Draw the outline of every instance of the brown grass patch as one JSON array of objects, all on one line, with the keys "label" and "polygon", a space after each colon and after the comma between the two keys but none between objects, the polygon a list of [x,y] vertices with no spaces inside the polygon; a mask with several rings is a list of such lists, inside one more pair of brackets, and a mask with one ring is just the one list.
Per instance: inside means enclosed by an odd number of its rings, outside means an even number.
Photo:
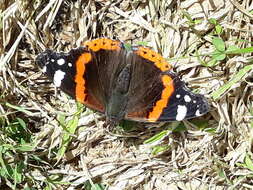
[{"label": "brown grass patch", "polygon": [[[6,187],[22,189],[29,186],[40,189],[48,187],[53,189],[84,188],[84,184],[105,184],[110,189],[233,189],[253,189],[252,141],[253,131],[253,106],[252,69],[246,72],[223,93],[214,100],[212,93],[232,79],[246,66],[252,66],[252,52],[226,55],[226,58],[211,67],[201,66],[201,60],[206,63],[211,59],[210,55],[214,50],[212,40],[215,35],[224,40],[227,48],[234,45],[241,49],[252,46],[253,0],[239,1],[232,0],[226,1],[211,0],[195,1],[169,1],[165,0],[143,1],[104,1],[100,0],[88,1],[70,1],[65,0],[43,1],[3,1],[0,6],[1,20],[0,28],[1,34],[0,80],[1,98],[0,111],[1,115],[0,140],[0,188]],[[186,121],[182,124],[188,129],[174,133],[171,128],[179,123],[168,124],[164,127],[141,126],[128,134],[136,137],[120,137],[107,134],[102,126],[104,120],[99,115],[83,108],[51,85],[35,64],[34,60],[39,53],[48,47],[57,51],[66,51],[79,46],[84,41],[102,36],[110,37],[134,44],[140,41],[147,43],[171,62],[175,69],[192,88],[209,97],[212,107],[209,114],[193,121]],[[18,117],[25,122],[25,134],[30,134],[32,138],[22,136],[22,131],[17,133],[10,130]],[[168,132],[164,139],[145,145],[144,141],[164,130]],[[9,168],[20,167],[20,178],[14,179]],[[166,147],[165,151],[155,155],[150,154],[157,147]],[[21,134],[23,141],[18,137],[12,135]],[[222,31],[219,35],[215,34],[221,27]],[[211,18],[215,20],[216,24],[209,22]],[[20,120],[16,126],[22,125]]]}]

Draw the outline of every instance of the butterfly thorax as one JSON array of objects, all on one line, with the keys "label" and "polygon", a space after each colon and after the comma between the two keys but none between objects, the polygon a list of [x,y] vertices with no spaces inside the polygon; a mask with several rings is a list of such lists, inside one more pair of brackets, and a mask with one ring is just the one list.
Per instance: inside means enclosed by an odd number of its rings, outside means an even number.
[{"label": "butterfly thorax", "polygon": [[125,117],[127,104],[128,104],[128,95],[131,78],[131,65],[127,63],[124,68],[116,73],[117,79],[111,84],[112,86],[111,88],[112,90],[107,103],[106,108],[106,114],[107,118],[111,121],[116,121],[116,122],[121,120]]}]

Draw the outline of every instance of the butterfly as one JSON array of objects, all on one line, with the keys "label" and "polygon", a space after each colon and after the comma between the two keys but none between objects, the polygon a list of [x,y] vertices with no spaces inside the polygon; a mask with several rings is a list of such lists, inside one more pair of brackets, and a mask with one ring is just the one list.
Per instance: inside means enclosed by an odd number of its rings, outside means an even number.
[{"label": "butterfly", "polygon": [[209,106],[206,98],[202,95],[193,93],[187,88],[185,84],[176,74],[172,72],[172,66],[158,53],[147,47],[141,46],[133,46],[130,48],[120,41],[106,38],[98,38],[84,43],[85,46],[70,50],[68,53],[58,53],[48,49],[37,56],[36,61],[46,75],[53,81],[54,85],[69,95],[89,108],[105,114],[106,118],[108,124],[115,126],[122,120],[129,120],[152,123],[166,121],[179,121],[205,115],[209,110]]}]

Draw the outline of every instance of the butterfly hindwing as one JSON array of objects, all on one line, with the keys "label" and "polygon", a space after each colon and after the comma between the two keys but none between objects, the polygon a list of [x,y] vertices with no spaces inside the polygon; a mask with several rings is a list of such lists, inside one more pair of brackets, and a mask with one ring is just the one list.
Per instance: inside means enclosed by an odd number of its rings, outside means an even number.
[{"label": "butterfly hindwing", "polygon": [[184,82],[179,79],[180,78],[170,71],[164,72],[164,76],[168,76],[172,79],[168,84],[167,82],[166,86],[173,86],[174,90],[173,91],[169,97],[166,105],[163,109],[163,110],[158,120],[159,121],[175,121],[173,120],[180,121],[185,119],[189,119],[203,115],[209,110],[208,102],[206,100],[203,95],[196,94],[190,91],[186,86]]}]

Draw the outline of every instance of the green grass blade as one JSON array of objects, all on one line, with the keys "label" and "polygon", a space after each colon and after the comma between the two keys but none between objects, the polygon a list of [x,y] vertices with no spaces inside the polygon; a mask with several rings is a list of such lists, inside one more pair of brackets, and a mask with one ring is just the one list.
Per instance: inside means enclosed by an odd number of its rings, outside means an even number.
[{"label": "green grass blade", "polygon": [[11,108],[24,113],[30,116],[34,116],[37,114],[32,113],[34,112],[29,111],[22,107],[13,105],[7,102],[6,104],[5,102],[5,105]]},{"label": "green grass blade", "polygon": [[253,162],[250,157],[249,154],[246,154],[245,160],[245,164],[247,168],[253,172]]},{"label": "green grass blade", "polygon": [[239,54],[252,53],[253,51],[253,46],[251,47],[243,48],[239,49],[231,50],[228,49],[225,53],[228,54]]},{"label": "green grass blade", "polygon": [[169,132],[172,132],[168,130],[163,130],[165,131],[162,131],[159,133],[148,139],[143,143],[148,144],[149,144],[160,140],[166,136],[167,136]]},{"label": "green grass blade", "polygon": [[63,156],[67,149],[68,145],[70,142],[72,138],[72,136],[70,135],[74,134],[76,129],[78,125],[79,118],[78,116],[74,116],[74,118],[70,120],[67,124],[66,128],[67,130],[63,135],[62,140],[62,144],[57,154],[57,160],[59,161]]},{"label": "green grass blade", "polygon": [[230,89],[233,85],[242,79],[242,77],[250,71],[253,70],[253,64],[251,65],[246,66],[237,73],[229,82],[221,87],[217,90],[211,94],[211,97],[215,100],[219,98],[220,98],[220,96]]}]

